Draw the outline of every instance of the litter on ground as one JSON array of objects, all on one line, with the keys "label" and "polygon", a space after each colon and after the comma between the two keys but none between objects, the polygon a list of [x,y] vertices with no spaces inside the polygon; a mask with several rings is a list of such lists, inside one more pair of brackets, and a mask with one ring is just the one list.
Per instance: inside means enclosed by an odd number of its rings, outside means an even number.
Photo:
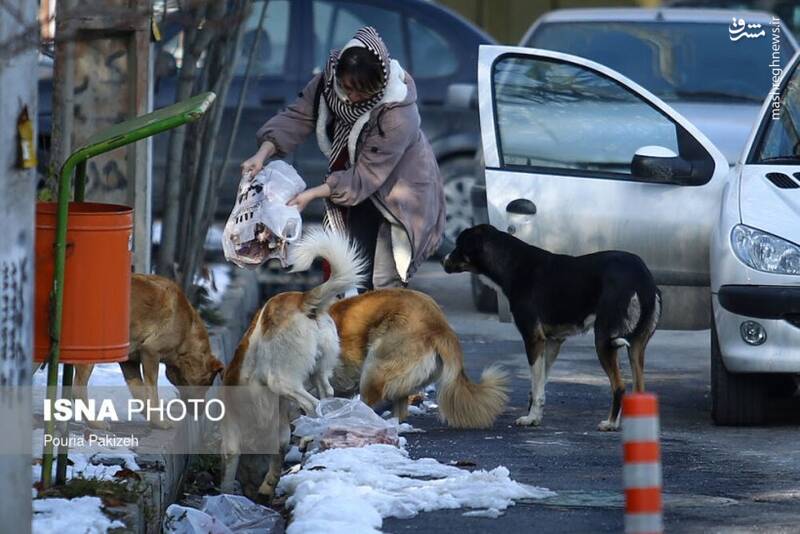
[{"label": "litter on ground", "polygon": [[223,494],[214,496],[206,496],[203,501],[202,509],[190,508],[175,504],[168,507],[164,518],[162,534],[259,534],[272,531],[277,524],[282,523],[282,517],[276,512],[253,502],[244,496]]}]

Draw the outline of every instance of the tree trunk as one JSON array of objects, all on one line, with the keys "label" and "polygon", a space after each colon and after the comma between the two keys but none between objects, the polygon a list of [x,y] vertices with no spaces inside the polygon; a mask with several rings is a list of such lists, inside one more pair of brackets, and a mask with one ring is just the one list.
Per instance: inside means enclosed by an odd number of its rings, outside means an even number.
[{"label": "tree trunk", "polygon": [[[184,148],[186,137],[186,125],[170,131],[167,159],[167,172],[164,184],[164,200],[159,253],[156,271],[159,275],[176,278],[175,265],[177,264],[176,247],[178,240],[178,223],[180,219],[182,179],[181,174]],[[196,29],[196,24],[187,24],[184,45],[184,53],[176,91],[176,103],[190,97],[196,84],[197,62],[211,38],[209,29]],[[206,7],[201,5],[196,8],[188,10],[189,20],[193,22],[198,21],[205,15]]]},{"label": "tree trunk", "polygon": [[[190,247],[184,257],[181,265],[184,276],[183,282],[184,288],[190,296],[194,274],[203,258],[205,237],[214,216],[213,208],[216,204],[216,197],[218,193],[217,180],[213,180],[214,158],[218,134],[226,111],[224,105],[216,106],[206,124],[200,156],[199,166],[196,175],[196,194],[193,199],[191,221],[189,228],[188,243]],[[241,23],[232,34],[228,34],[216,41],[213,53],[209,53],[209,67],[207,73],[215,91],[221,104],[226,101],[228,89],[233,76],[235,63],[241,44]],[[248,0],[240,5],[238,13],[241,17],[248,12],[252,2]]]}]

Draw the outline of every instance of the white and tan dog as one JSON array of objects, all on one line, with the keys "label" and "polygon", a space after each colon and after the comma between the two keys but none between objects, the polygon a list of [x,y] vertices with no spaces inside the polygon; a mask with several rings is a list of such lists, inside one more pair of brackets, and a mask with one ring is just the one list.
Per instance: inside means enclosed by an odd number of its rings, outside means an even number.
[{"label": "white and tan dog", "polygon": [[[306,292],[287,292],[272,297],[255,315],[224,374],[224,390],[231,396],[236,390],[236,402],[228,403],[234,412],[225,418],[222,433],[222,451],[224,463],[223,492],[233,488],[241,450],[253,450],[270,446],[257,441],[266,437],[264,430],[279,428],[280,446],[276,454],[271,455],[269,469],[259,488],[257,498],[270,498],[279,477],[284,455],[290,436],[290,410],[294,402],[307,414],[314,413],[318,401],[306,388],[307,383],[312,384],[320,398],[334,395],[329,381],[339,356],[339,339],[334,321],[329,314],[329,309],[339,294],[361,283],[364,262],[348,239],[333,231],[312,230],[289,253],[294,272],[308,270],[315,258],[325,259],[331,266],[331,279]],[[250,400],[242,404],[242,391]]]}]

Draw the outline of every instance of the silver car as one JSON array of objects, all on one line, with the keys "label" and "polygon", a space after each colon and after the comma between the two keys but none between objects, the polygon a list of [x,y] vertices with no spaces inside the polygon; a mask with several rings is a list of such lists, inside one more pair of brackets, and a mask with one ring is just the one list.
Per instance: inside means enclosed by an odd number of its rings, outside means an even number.
[{"label": "silver car", "polygon": [[[684,116],[716,145],[731,165],[736,161],[746,142],[763,100],[772,85],[772,33],[777,27],[780,50],[775,62],[782,70],[797,49],[795,40],[784,24],[767,13],[712,9],[666,9],[600,8],[596,9],[568,9],[549,12],[537,19],[520,42],[521,46],[547,49],[584,57],[609,67],[643,86]],[[494,291],[483,285],[477,277],[473,277],[473,299],[479,311],[496,311],[497,303]],[[480,182],[470,191],[474,223],[487,222],[485,194],[481,172],[475,172]],[[760,24],[765,34],[757,38],[737,37],[739,19],[750,25]],[[684,287],[709,285],[704,271],[695,271],[695,281],[685,276],[668,283]],[[706,315],[688,317],[673,325],[683,327],[708,321]],[[708,300],[708,293],[682,289],[687,298]],[[607,156],[596,150],[593,154],[597,165],[615,163],[601,161]],[[581,122],[589,117],[588,110],[585,117],[575,116]],[[532,129],[536,136],[544,130]]]},{"label": "silver car", "polygon": [[[774,27],[773,16],[763,12],[715,9],[665,9],[604,8],[600,9],[568,9],[552,11],[537,19],[520,42],[521,46],[554,50],[594,60],[625,75],[649,90],[688,119],[716,144],[731,164],[736,161],[743,148],[769,86],[772,36],[767,36],[766,31]],[[777,63],[782,69],[798,48],[793,36],[783,21],[778,21],[781,48]],[[743,38],[730,41],[733,17],[750,25],[759,24],[766,34],[756,39]]]},{"label": "silver car", "polygon": [[[771,245],[789,251],[800,239],[794,234],[800,226],[799,200],[785,197],[781,209],[769,205],[769,195],[750,199],[760,210],[748,210],[735,195],[756,190],[737,186],[747,178],[732,173],[725,155],[696,125],[644,87],[616,71],[588,59],[549,50],[514,47],[481,46],[479,58],[479,100],[489,223],[552,252],[577,255],[610,248],[639,253],[653,272],[664,294],[663,329],[707,329],[712,312],[710,287],[714,292],[714,313],[720,338],[720,360],[727,366],[726,350],[747,339],[761,340],[758,328],[745,322],[747,313],[725,318],[718,303],[721,287],[729,284],[748,286],[747,279],[758,280],[760,262],[742,271],[742,250],[725,260],[724,248],[748,249],[747,238],[762,244],[750,246],[753,256],[772,266],[775,262],[762,235],[732,238],[720,225],[738,223],[780,238]],[[741,353],[751,366],[723,368],[724,391],[715,387],[715,406],[724,405],[730,416],[719,423],[759,422],[760,418],[749,418],[743,401],[731,400],[731,377],[735,371],[800,373],[800,330],[782,315],[774,319],[781,327],[764,321],[759,324],[767,331],[761,352],[728,353],[734,358]],[[800,274],[769,274],[774,285],[800,287]],[[798,164],[798,142],[774,141],[791,149],[785,156]],[[754,214],[782,213],[777,226],[768,226]],[[753,169],[750,179],[764,181],[771,188],[764,166]],[[787,106],[786,128],[800,122],[800,116],[792,117],[793,107]],[[719,33],[719,39],[731,39],[734,24]],[[750,167],[740,161],[734,171]],[[711,235],[720,234],[712,250]],[[731,200],[721,203],[723,193]],[[742,213],[736,221],[740,201]],[[726,267],[714,267],[727,260]]]}]

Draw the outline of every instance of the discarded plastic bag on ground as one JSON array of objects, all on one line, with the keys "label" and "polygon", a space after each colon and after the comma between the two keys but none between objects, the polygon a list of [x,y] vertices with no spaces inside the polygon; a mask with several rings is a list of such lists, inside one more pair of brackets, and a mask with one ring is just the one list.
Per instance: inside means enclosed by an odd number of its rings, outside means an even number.
[{"label": "discarded plastic bag on ground", "polygon": [[255,503],[243,496],[226,494],[204,497],[202,510],[182,506],[174,504],[167,508],[163,525],[163,534],[259,534],[271,531],[282,519],[279,513]]},{"label": "discarded plastic bag on ground", "polygon": [[225,225],[222,242],[226,259],[241,267],[253,268],[272,258],[280,259],[283,267],[287,266],[286,245],[299,237],[302,230],[302,220],[298,209],[285,205],[288,201],[306,188],[306,184],[293,167],[284,161],[277,160],[269,163],[257,174],[253,177],[246,175],[242,177],[238,189],[234,207]]},{"label": "discarded plastic bag on ground", "polygon": [[294,421],[296,435],[302,438],[313,438],[316,447],[323,450],[327,449],[349,447],[361,447],[373,444],[388,444],[397,446],[399,444],[397,419],[385,420],[372,409],[358,399],[329,398],[320,400],[316,410],[316,416],[302,416]]}]

